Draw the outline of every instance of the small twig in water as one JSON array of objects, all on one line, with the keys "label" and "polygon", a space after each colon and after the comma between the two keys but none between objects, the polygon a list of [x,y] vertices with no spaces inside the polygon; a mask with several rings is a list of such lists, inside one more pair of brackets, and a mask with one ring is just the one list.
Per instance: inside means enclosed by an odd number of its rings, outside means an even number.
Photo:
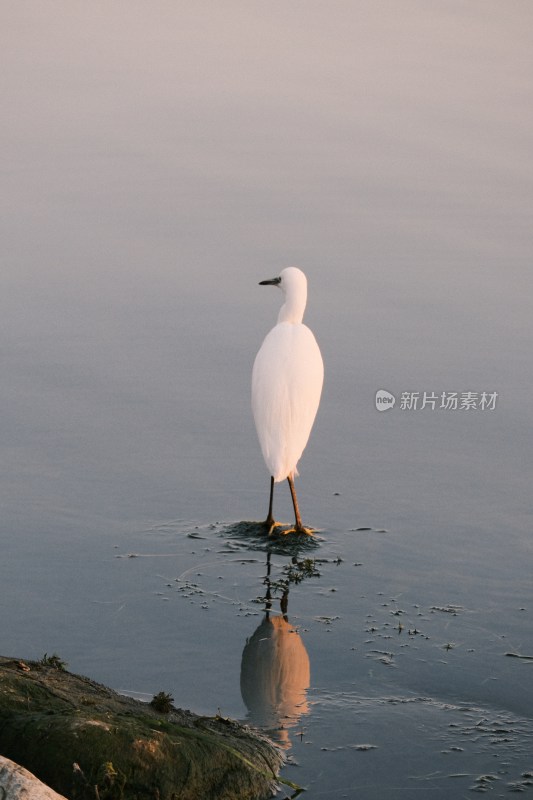
[{"label": "small twig in water", "polygon": [[525,660],[528,661],[533,661],[533,656],[525,655],[520,654],[511,652],[507,652],[506,654],[505,652],[505,656],[512,657]]}]

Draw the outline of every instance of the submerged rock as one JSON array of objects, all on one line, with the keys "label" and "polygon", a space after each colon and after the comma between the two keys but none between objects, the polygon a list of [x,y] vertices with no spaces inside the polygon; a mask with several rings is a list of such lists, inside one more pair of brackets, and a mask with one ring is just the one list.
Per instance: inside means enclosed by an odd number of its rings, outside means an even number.
[{"label": "submerged rock", "polygon": [[281,753],[269,740],[248,728],[220,717],[201,717],[173,707],[167,712],[159,712],[152,706],[119,694],[86,678],[66,672],[60,663],[46,664],[0,657],[0,752],[36,775],[41,781],[72,800],[196,800],[256,800],[272,796],[282,761]]}]

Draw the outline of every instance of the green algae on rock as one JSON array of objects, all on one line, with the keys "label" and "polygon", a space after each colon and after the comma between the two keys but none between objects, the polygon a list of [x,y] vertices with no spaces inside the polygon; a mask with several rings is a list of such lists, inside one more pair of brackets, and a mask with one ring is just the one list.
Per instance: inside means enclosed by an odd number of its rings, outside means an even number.
[{"label": "green algae on rock", "polygon": [[221,717],[201,717],[172,707],[168,713],[159,713],[153,706],[119,694],[84,677],[41,663],[0,657],[0,752],[30,771],[56,791],[74,800],[186,800],[257,800],[272,796],[283,759],[278,748],[260,733]]}]

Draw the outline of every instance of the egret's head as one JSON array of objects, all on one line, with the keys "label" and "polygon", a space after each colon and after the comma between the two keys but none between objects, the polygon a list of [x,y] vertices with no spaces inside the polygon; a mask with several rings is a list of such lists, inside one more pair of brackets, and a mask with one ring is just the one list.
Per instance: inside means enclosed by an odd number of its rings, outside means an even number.
[{"label": "egret's head", "polygon": [[290,293],[306,293],[307,284],[307,280],[304,273],[298,267],[289,267],[282,270],[278,277],[261,281],[259,285],[271,285],[278,286],[285,294]]},{"label": "egret's head", "polygon": [[278,322],[301,322],[305,308],[307,296],[307,280],[305,275],[299,268],[293,267],[289,267],[282,270],[279,277],[262,281],[261,280],[260,285],[271,285],[278,286],[283,292],[285,296],[285,302],[280,311],[278,318]]}]

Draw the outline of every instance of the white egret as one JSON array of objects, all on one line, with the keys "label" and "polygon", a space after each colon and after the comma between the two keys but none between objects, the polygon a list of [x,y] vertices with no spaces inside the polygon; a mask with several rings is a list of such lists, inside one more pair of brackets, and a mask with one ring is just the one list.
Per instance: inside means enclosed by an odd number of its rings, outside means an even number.
[{"label": "white egret", "polygon": [[265,523],[270,531],[274,527],[273,506],[274,483],[288,479],[295,515],[295,531],[309,533],[302,524],[294,486],[294,478],[297,474],[297,464],[307,443],[319,405],[323,381],[324,368],[320,350],[312,332],[302,321],[307,299],[307,280],[303,272],[295,267],[287,267],[277,278],[261,281],[259,285],[274,285],[281,289],[285,297],[276,325],[267,335],[255,359],[252,375],[252,410],[263,456],[271,477],[269,510]]}]

